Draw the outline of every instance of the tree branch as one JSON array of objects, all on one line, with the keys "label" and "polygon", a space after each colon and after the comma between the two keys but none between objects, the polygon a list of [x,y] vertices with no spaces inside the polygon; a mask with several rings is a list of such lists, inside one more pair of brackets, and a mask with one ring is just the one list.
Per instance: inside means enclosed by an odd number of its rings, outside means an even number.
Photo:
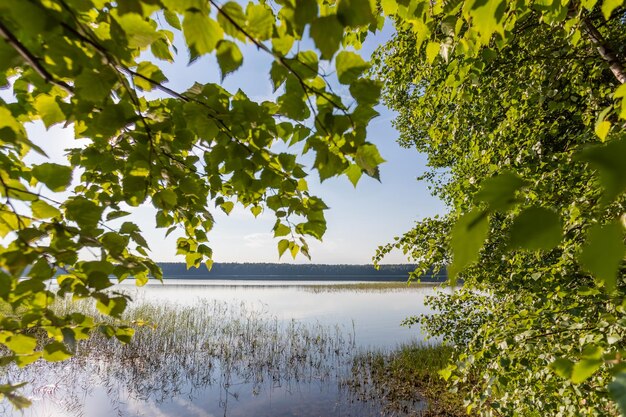
[{"label": "tree branch", "polygon": [[57,79],[44,68],[39,62],[37,58],[8,30],[0,20],[0,34],[6,41],[43,79],[50,83],[58,86],[71,93],[73,92],[72,87],[63,81]]},{"label": "tree branch", "polygon": [[606,61],[617,80],[622,84],[626,83],[626,73],[622,64],[606,40],[590,20],[588,17],[582,17],[581,20],[582,27],[587,34],[590,40],[596,47],[602,59]]}]

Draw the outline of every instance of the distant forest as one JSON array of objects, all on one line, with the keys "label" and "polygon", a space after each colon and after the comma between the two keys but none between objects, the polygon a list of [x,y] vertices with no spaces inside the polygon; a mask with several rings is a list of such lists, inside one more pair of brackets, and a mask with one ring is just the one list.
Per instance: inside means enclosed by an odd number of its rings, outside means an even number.
[{"label": "distant forest", "polygon": [[[343,264],[339,265],[321,264],[289,264],[267,263],[215,263],[210,271],[203,267],[198,269],[194,268],[187,270],[185,263],[159,263],[165,279],[230,279],[299,280],[343,280],[348,281],[352,280],[367,281],[406,281],[410,272],[414,270],[416,266],[409,264],[401,264],[383,265],[377,270],[371,265],[359,265]],[[435,275],[428,273],[420,279],[429,282],[435,281],[440,282],[446,279],[443,273]]]}]

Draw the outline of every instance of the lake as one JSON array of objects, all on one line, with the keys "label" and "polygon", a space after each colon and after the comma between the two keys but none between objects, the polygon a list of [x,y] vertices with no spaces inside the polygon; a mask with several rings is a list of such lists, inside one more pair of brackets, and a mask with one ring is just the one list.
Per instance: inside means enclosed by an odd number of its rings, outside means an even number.
[{"label": "lake", "polygon": [[[34,403],[24,413],[12,411],[5,402],[5,415],[107,417],[112,415],[127,416],[225,416],[364,416],[387,415],[379,403],[355,399],[346,385],[357,354],[374,350],[392,350],[403,344],[423,341],[419,328],[400,327],[401,321],[408,316],[430,312],[424,304],[425,297],[436,293],[436,286],[415,285],[389,288],[386,283],[362,285],[323,281],[261,281],[165,280],[164,285],[153,281],[141,289],[127,283],[115,287],[133,297],[128,319],[145,325],[139,327],[133,341],[125,346],[99,336],[78,346],[76,357],[60,363],[38,362],[22,370],[11,368],[7,376],[11,382],[30,381],[24,392]],[[423,405],[417,402],[414,407],[417,413]]]}]

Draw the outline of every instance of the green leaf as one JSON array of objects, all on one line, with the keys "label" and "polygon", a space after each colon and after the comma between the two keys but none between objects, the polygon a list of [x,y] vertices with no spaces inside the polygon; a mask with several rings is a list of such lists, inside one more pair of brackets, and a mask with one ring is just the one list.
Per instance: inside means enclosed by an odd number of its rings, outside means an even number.
[{"label": "green leaf", "polygon": [[104,247],[109,251],[112,256],[117,256],[121,255],[124,250],[128,246],[129,242],[129,236],[123,236],[117,233],[113,232],[108,232],[104,234],[100,237]]},{"label": "green leaf", "polygon": [[298,225],[298,231],[302,234],[307,234],[321,240],[327,228],[326,223],[323,219],[321,220],[311,220],[304,223]]},{"label": "green leaf", "polygon": [[170,44],[166,39],[162,38],[158,39],[150,45],[151,51],[152,53],[157,59],[164,60],[171,63],[174,62],[174,58],[170,50]]},{"label": "green leaf", "polygon": [[111,220],[118,219],[121,217],[125,217],[129,215],[130,215],[130,213],[126,211],[120,210],[115,210],[117,211],[113,211],[108,214],[107,215],[107,220]]},{"label": "green leaf", "polygon": [[253,217],[258,217],[258,215],[262,213],[263,209],[261,206],[254,206],[250,208],[251,213],[255,216]]},{"label": "green leaf", "polygon": [[12,351],[17,354],[32,354],[37,346],[37,340],[35,337],[21,334],[13,334],[5,339],[3,343]]},{"label": "green leaf", "polygon": [[289,72],[285,66],[276,61],[275,60],[272,64],[270,71],[270,77],[273,83],[274,91],[276,91],[285,81]]},{"label": "green leaf", "polygon": [[91,201],[83,197],[75,197],[74,199],[70,200],[65,203],[65,212],[68,219],[76,222],[80,226],[86,228],[92,228],[96,226],[100,220],[103,208]]},{"label": "green leaf", "polygon": [[620,266],[626,254],[626,247],[624,244],[624,232],[622,226],[618,220],[605,225],[595,225],[589,228],[585,245],[578,257],[580,264],[596,278],[600,284],[604,286],[607,292],[612,292],[615,288]]},{"label": "green leaf", "polygon": [[356,164],[351,164],[344,172],[348,177],[348,178],[355,188],[357,184],[362,175],[362,169]]},{"label": "green leaf", "polygon": [[33,176],[39,181],[47,186],[51,190],[56,192],[65,190],[70,185],[72,178],[72,167],[52,163],[44,163],[33,167],[32,172]]},{"label": "green leaf", "polygon": [[376,146],[375,145],[367,143],[358,147],[355,157],[355,161],[359,167],[369,175],[375,177],[377,173],[377,169],[379,165],[385,161],[380,155]]},{"label": "green leaf", "polygon": [[291,229],[287,226],[281,223],[277,223],[275,227],[274,228],[274,237],[279,237],[288,235],[291,233]]},{"label": "green leaf", "polygon": [[205,265],[208,271],[211,271],[214,261],[211,259],[210,259],[205,262]]},{"label": "green leaf", "polygon": [[289,247],[292,258],[295,259],[297,255],[300,250],[300,246],[299,246],[293,242],[290,242]]},{"label": "green leaf", "polygon": [[344,28],[343,27],[335,15],[330,15],[328,16],[323,16],[316,19],[311,23],[310,34],[311,38],[314,40],[316,47],[320,50],[322,59],[330,60],[337,50],[338,50],[343,37]]},{"label": "green leaf", "polygon": [[367,79],[359,79],[350,84],[349,90],[352,95],[360,105],[372,106],[378,104],[382,87],[379,81]]},{"label": "green leaf", "polygon": [[226,34],[241,41],[247,40],[244,34],[241,30],[246,28],[246,17],[241,5],[233,1],[230,1],[221,6],[220,10],[221,10],[217,17],[217,21],[223,29]]},{"label": "green leaf", "polygon": [[34,201],[38,198],[37,195],[30,191],[28,189],[21,181],[13,179],[4,179],[4,184],[2,184],[8,188],[0,187],[0,195],[15,199],[26,201]]},{"label": "green leaf", "polygon": [[574,364],[571,360],[564,358],[559,358],[552,362],[549,366],[557,375],[565,379],[570,379],[571,377]]},{"label": "green leaf", "polygon": [[605,120],[600,122],[595,125],[595,132],[602,142],[604,142],[609,132],[611,127],[611,123]]},{"label": "green leaf", "polygon": [[582,383],[591,376],[601,367],[604,362],[602,359],[584,359],[574,364],[572,370],[571,381],[576,384]]},{"label": "green leaf", "polygon": [[48,361],[51,362],[63,361],[71,357],[71,354],[63,342],[53,341],[45,346],[43,352],[43,358]]},{"label": "green leaf", "polygon": [[18,367],[24,367],[33,363],[42,357],[42,351],[38,351],[36,352],[31,353],[33,354],[17,355],[13,358],[15,362]]},{"label": "green leaf", "polygon": [[369,0],[339,0],[337,7],[337,17],[341,23],[347,26],[361,26],[375,23],[375,17],[373,11],[372,2]]},{"label": "green leaf", "polygon": [[41,94],[34,100],[34,106],[43,121],[46,128],[50,128],[52,125],[66,121],[67,119],[55,97],[47,94]]},{"label": "green leaf", "polygon": [[243,64],[243,55],[236,44],[227,40],[221,40],[218,44],[216,54],[221,73],[222,82],[227,75],[235,71]]},{"label": "green leaf", "polygon": [[186,264],[186,268],[189,269],[192,267],[199,267],[203,258],[204,258],[202,254],[193,252],[190,252],[185,255]]},{"label": "green leaf", "polygon": [[124,344],[126,344],[130,342],[134,334],[134,329],[128,326],[121,326],[115,329],[115,336],[118,340]]},{"label": "green leaf", "polygon": [[487,203],[490,210],[497,211],[507,211],[515,202],[515,193],[527,184],[517,175],[510,172],[503,172],[503,173],[483,181],[480,190],[476,193],[475,198],[478,201]]},{"label": "green leaf", "polygon": [[179,17],[178,16],[175,12],[166,9],[163,13],[164,13],[164,17],[167,23],[171,26],[176,29],[181,30],[182,28]]},{"label": "green leaf", "polygon": [[30,226],[30,219],[19,216],[12,212],[0,211],[0,237],[4,237],[8,234],[24,228]]},{"label": "green leaf", "polygon": [[285,251],[289,248],[289,244],[290,244],[289,240],[285,239],[281,239],[278,243],[278,247],[279,257],[281,257]]},{"label": "green leaf", "polygon": [[114,317],[120,317],[126,308],[127,304],[127,299],[124,297],[114,297],[100,296],[96,304],[97,309],[102,313]]},{"label": "green leaf", "polygon": [[167,79],[160,69],[156,65],[152,63],[147,61],[142,61],[137,67],[136,72],[141,75],[151,80],[151,82],[141,77],[137,76],[134,77],[134,82],[136,86],[145,91],[150,91],[154,88],[155,84],[159,84],[167,81]]},{"label": "green leaf", "polygon": [[626,165],[624,162],[626,159],[626,137],[623,137],[618,140],[613,140],[604,145],[598,145],[589,147],[580,152],[577,157],[581,160],[588,162],[593,167],[598,170],[600,182],[605,192],[601,201],[601,203],[605,205],[611,202],[626,189]]},{"label": "green leaf", "polygon": [[553,248],[559,244],[562,238],[562,229],[560,216],[553,210],[546,208],[533,206],[522,211],[514,220],[509,233],[511,247],[533,250],[548,250]]},{"label": "green leaf", "polygon": [[25,137],[26,135],[24,128],[20,122],[19,123],[12,114],[10,110],[4,107],[0,107],[0,132],[5,136],[4,140],[9,141],[9,140],[14,141],[19,138]]},{"label": "green leaf", "polygon": [[426,58],[428,63],[432,64],[436,58],[439,54],[440,48],[440,44],[437,42],[432,42],[432,41],[427,44],[426,49]]},{"label": "green leaf", "polygon": [[20,410],[31,406],[32,402],[27,398],[16,393],[17,390],[27,384],[26,382],[16,384],[0,384],[0,397],[3,397],[7,399],[15,409]]},{"label": "green leaf", "polygon": [[297,33],[301,34],[304,28],[307,24],[312,23],[314,19],[318,16],[318,4],[316,0],[300,0],[295,2],[295,8],[293,20],[296,26]]},{"label": "green leaf", "polygon": [[623,417],[626,416],[626,371],[622,371],[615,376],[612,382],[608,384],[608,390],[611,397],[617,404]]},{"label": "green leaf", "polygon": [[133,13],[127,13],[118,17],[117,20],[120,25],[123,29],[127,36],[128,46],[133,49],[136,48],[143,49],[150,45],[151,43],[160,38],[160,34],[156,30],[157,27],[155,22],[151,20],[147,20],[139,14]]},{"label": "green leaf", "polygon": [[305,100],[305,96],[300,86],[292,85],[288,82],[285,94],[280,96],[277,101],[280,106],[279,112],[295,120],[305,120],[310,114],[309,108],[307,106]]},{"label": "green leaf", "polygon": [[216,47],[219,41],[223,36],[223,31],[218,23],[204,14],[198,11],[186,11],[184,15],[183,25],[183,32],[193,60],[199,56],[212,52]]},{"label": "green leaf", "polygon": [[56,208],[41,200],[35,200],[31,205],[31,209],[34,217],[42,219],[57,217],[61,215],[61,212]]},{"label": "green leaf", "polygon": [[177,195],[175,192],[169,189],[164,189],[154,194],[152,198],[153,203],[156,208],[171,209],[176,208],[178,200]]},{"label": "green leaf", "polygon": [[79,98],[95,102],[99,102],[105,100],[111,93],[116,80],[113,74],[108,71],[104,71],[97,73],[86,68],[76,79],[74,84],[76,92]]},{"label": "green leaf", "polygon": [[502,20],[506,6],[506,0],[475,0],[465,2],[464,8],[467,14],[472,20],[476,29],[481,35],[482,42],[487,43],[495,32],[502,32]]},{"label": "green leaf", "polygon": [[234,207],[234,203],[231,201],[227,201],[221,204],[220,203],[220,207],[226,214],[230,214]]},{"label": "green leaf", "polygon": [[[279,35],[275,35],[272,39],[272,50],[282,56],[287,55],[291,49],[295,41],[294,37],[286,33],[280,33]],[[280,28],[284,28],[284,25],[280,27]]]},{"label": "green leaf", "polygon": [[619,7],[623,5],[623,0],[603,0],[601,8],[601,10],[605,18],[605,19],[609,20],[613,11]]},{"label": "green leaf", "polygon": [[219,128],[215,121],[211,118],[208,109],[204,106],[195,102],[184,103],[183,110],[185,117],[189,123],[192,130],[201,138],[209,141],[216,137],[219,131]]},{"label": "green leaf", "polygon": [[369,64],[365,62],[361,56],[353,52],[343,51],[336,55],[335,64],[339,82],[343,84],[350,84],[356,80],[363,72],[369,68]]},{"label": "green leaf", "polygon": [[274,25],[274,16],[268,6],[263,4],[259,4],[249,3],[246,12],[248,23],[248,31],[256,40],[263,41],[271,38]]},{"label": "green leaf", "polygon": [[479,259],[479,253],[487,237],[489,229],[489,221],[486,213],[478,209],[474,209],[461,217],[455,224],[451,233],[450,247],[452,254],[452,262],[448,269],[450,280],[454,283],[458,274],[467,266]]}]

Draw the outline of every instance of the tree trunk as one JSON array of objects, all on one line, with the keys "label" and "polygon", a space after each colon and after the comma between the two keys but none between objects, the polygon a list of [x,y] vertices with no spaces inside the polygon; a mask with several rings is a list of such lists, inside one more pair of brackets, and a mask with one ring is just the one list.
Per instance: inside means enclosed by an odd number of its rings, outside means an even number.
[{"label": "tree trunk", "polygon": [[602,35],[588,18],[584,16],[581,20],[582,26],[591,41],[596,47],[601,57],[608,63],[609,67],[614,75],[621,84],[626,83],[626,73],[622,64],[607,42]]}]

